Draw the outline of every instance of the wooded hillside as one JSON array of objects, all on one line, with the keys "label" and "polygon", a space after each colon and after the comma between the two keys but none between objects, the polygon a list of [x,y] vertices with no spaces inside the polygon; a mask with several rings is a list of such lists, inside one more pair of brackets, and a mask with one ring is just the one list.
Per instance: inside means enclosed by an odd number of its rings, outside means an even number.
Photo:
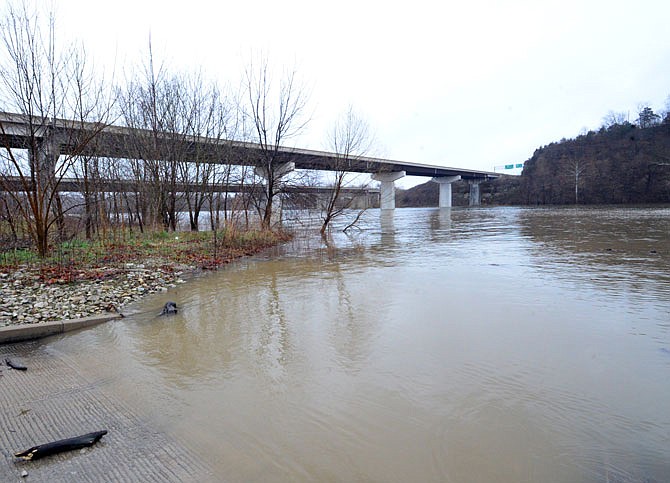
[{"label": "wooded hillside", "polygon": [[[521,176],[506,176],[480,185],[482,205],[531,204],[623,204],[670,203],[670,120],[667,116],[663,123],[635,125],[627,122],[613,124],[596,132],[591,131],[574,139],[562,140],[537,149],[525,165]],[[399,191],[397,198],[398,206],[437,206],[438,188],[436,183],[429,182],[407,190]],[[469,186],[464,181],[452,184],[453,206],[467,205]]]},{"label": "wooded hillside", "polygon": [[535,151],[534,155],[525,163],[520,182],[525,204],[562,204],[659,203],[670,202],[670,121],[657,125],[642,128],[629,123],[615,124],[598,132],[590,132],[573,139],[551,144]]}]

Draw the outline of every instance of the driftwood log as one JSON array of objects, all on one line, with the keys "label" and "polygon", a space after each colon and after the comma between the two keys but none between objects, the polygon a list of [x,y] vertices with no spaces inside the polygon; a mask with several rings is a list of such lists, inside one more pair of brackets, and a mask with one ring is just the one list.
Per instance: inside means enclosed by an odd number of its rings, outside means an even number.
[{"label": "driftwood log", "polygon": [[5,358],[5,363],[11,368],[16,370],[20,370],[24,371],[27,370],[27,367],[9,358]]},{"label": "driftwood log", "polygon": [[61,452],[74,450],[94,445],[97,442],[107,433],[107,429],[75,437],[65,439],[35,446],[23,451],[15,453],[15,456],[24,460],[34,460]]}]

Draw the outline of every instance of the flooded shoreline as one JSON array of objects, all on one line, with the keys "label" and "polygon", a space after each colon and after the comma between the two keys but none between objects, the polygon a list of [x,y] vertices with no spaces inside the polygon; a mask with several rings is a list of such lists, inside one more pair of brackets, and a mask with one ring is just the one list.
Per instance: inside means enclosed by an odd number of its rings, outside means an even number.
[{"label": "flooded shoreline", "polygon": [[45,342],[44,349],[76,358],[93,379],[104,381],[104,387],[206,459],[225,481],[608,481],[664,481],[670,477],[667,455],[670,389],[666,383],[670,359],[670,209],[602,209],[588,210],[501,208],[497,209],[399,210],[387,218],[370,211],[359,231],[349,235],[335,233],[328,247],[317,238],[300,238],[263,256],[246,259],[177,287],[169,296],[178,300],[184,310],[169,319],[155,317],[165,295],[148,297],[134,315],[110,324]]}]

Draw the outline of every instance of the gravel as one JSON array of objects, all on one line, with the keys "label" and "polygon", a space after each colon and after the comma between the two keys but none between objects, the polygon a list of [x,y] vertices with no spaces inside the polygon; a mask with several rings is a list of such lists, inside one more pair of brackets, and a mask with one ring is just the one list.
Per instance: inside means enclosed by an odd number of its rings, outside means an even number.
[{"label": "gravel", "polygon": [[102,313],[120,311],[127,304],[151,293],[164,291],[186,281],[182,278],[194,268],[186,266],[167,267],[162,263],[153,264],[149,262],[142,264],[129,263],[121,267],[104,267],[98,270],[105,276],[96,280],[85,280],[68,283],[46,283],[40,279],[38,270],[20,266],[17,270],[0,272],[0,327],[21,324],[32,324],[41,322],[74,319]]}]

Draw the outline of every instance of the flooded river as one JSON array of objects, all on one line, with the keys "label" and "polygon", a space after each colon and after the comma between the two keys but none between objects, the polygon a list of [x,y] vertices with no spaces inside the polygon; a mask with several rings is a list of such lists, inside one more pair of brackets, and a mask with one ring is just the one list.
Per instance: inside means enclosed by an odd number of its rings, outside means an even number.
[{"label": "flooded river", "polygon": [[[244,260],[195,279],[166,294],[155,295],[132,307],[136,313],[119,321],[46,341],[44,349],[77,359],[83,371],[159,429],[175,437],[207,460],[219,481],[522,482],[670,482],[670,208],[559,209],[494,208],[454,209],[400,209],[388,216],[370,210],[360,227],[348,236],[337,232],[327,247],[318,237],[299,235],[295,241],[269,254]],[[184,307],[174,318],[155,317],[168,298]]]}]

